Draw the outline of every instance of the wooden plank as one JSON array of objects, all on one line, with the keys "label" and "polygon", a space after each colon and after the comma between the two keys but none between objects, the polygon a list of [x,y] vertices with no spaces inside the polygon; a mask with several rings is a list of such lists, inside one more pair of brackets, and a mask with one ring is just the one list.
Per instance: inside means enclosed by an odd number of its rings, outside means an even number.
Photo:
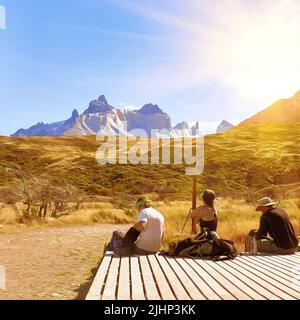
[{"label": "wooden plank", "polygon": [[167,280],[157,260],[155,255],[148,255],[148,260],[151,266],[153,274],[157,284],[158,284],[158,289],[162,298],[162,300],[175,300],[176,298],[173,293]]},{"label": "wooden plank", "polygon": [[254,281],[262,287],[271,292],[272,296],[268,299],[276,300],[281,299],[283,299],[287,296],[285,295],[281,296],[281,291],[276,288],[275,289],[270,286],[270,283],[266,282],[263,278],[259,277],[255,274],[251,272],[250,272],[243,267],[242,267],[238,264],[235,263],[235,261],[224,261],[225,264],[229,265],[233,268],[238,272],[253,280]]},{"label": "wooden plank", "polygon": [[300,257],[300,251],[295,252],[294,254],[288,255],[286,256],[288,257],[295,258],[293,259],[298,259],[299,261]]},{"label": "wooden plank", "polygon": [[168,283],[169,283],[176,298],[176,299],[181,300],[191,300],[191,298],[188,294],[176,275],[170,266],[167,260],[170,259],[174,259],[172,258],[167,258],[163,256],[157,256],[157,259],[167,278]]},{"label": "wooden plank", "polygon": [[130,281],[129,262],[130,257],[122,257],[121,259],[119,275],[118,283],[117,300],[130,300],[131,296],[130,295]]},{"label": "wooden plank", "polygon": [[185,259],[185,260],[195,271],[206,283],[208,283],[211,288],[224,300],[236,300],[236,298],[229,292],[218,283],[201,265],[201,261],[200,259],[198,264],[195,259]]},{"label": "wooden plank", "polygon": [[287,293],[286,293],[285,289],[287,289],[286,287],[271,277],[268,276],[260,270],[258,270],[252,266],[248,266],[245,260],[240,261],[236,258],[233,263],[240,266],[241,267],[245,270],[247,270],[254,275],[258,277],[263,281],[269,283],[269,288],[275,293],[283,299],[288,300],[294,300],[295,298],[291,295]]},{"label": "wooden plank", "polygon": [[180,280],[185,289],[189,294],[192,300],[206,300],[205,296],[199,291],[197,287],[189,277],[184,269],[178,264],[177,259],[183,259],[181,258],[169,258],[167,260],[175,273]]},{"label": "wooden plank", "polygon": [[279,267],[280,268],[281,268],[287,272],[290,272],[291,268],[292,269],[290,264],[289,263],[285,263],[285,261],[282,261],[275,258],[274,260],[274,258],[270,256],[271,257],[266,257],[262,256],[261,258],[262,260],[273,264]]},{"label": "wooden plank", "polygon": [[150,266],[148,262],[147,256],[141,256],[139,257],[141,270],[143,284],[146,292],[146,296],[147,300],[161,300],[161,298],[156,285]]},{"label": "wooden plank", "polygon": [[132,300],[146,300],[146,298],[144,292],[143,284],[141,274],[140,272],[139,259],[138,257],[131,257],[130,260],[130,266],[131,280]]},{"label": "wooden plank", "polygon": [[293,260],[298,263],[300,263],[300,255],[297,251],[297,253],[286,255],[279,255],[283,258]]},{"label": "wooden plank", "polygon": [[292,264],[288,261],[284,259],[280,259],[282,258],[275,256],[272,256],[268,257],[268,258],[274,261],[276,261],[281,264],[288,268],[294,268],[300,265],[298,264]]},{"label": "wooden plank", "polygon": [[[212,267],[208,262],[209,261],[202,260],[201,262],[201,266],[219,283],[228,291],[233,295],[239,300],[251,300],[251,298],[244,292],[238,287],[237,287],[225,277],[213,268]],[[200,262],[199,260],[195,261],[199,264]]]},{"label": "wooden plank", "polygon": [[292,264],[297,264],[297,266],[300,262],[300,259],[296,258],[294,258],[290,255],[286,255],[286,256],[281,255],[277,257],[288,262]]},{"label": "wooden plank", "polygon": [[296,275],[297,274],[292,272],[293,268],[286,267],[276,261],[272,260],[268,258],[263,257],[259,257],[259,259],[256,258],[258,257],[253,256],[253,257],[254,263],[258,263],[263,266],[268,267],[270,271],[275,272],[277,275],[282,277],[287,280],[291,281],[291,279],[293,280]]},{"label": "wooden plank", "polygon": [[299,265],[295,265],[285,264],[285,261],[283,261],[276,259],[271,258],[273,263],[280,264],[284,270],[288,270],[285,272],[289,272],[290,273],[296,278],[300,276],[300,263]]},{"label": "wooden plank", "polygon": [[245,283],[260,295],[269,300],[279,300],[279,297],[275,296],[274,294],[258,283],[253,280],[252,278],[247,276],[234,268],[230,265],[223,262],[222,264],[222,268],[225,269],[238,279],[239,279]]},{"label": "wooden plank", "polygon": [[292,279],[291,280],[287,280],[282,277],[283,276],[278,276],[277,271],[269,267],[259,265],[259,263],[255,262],[248,258],[242,262],[262,273],[268,277],[274,279],[278,283],[273,283],[279,288],[287,293],[293,297],[297,299],[300,299],[300,293],[291,288],[292,282],[291,283]]},{"label": "wooden plank", "polygon": [[237,287],[247,294],[247,296],[254,300],[265,300],[265,298],[250,287],[247,283],[248,282],[243,282],[240,278],[227,271],[227,270],[223,268],[224,264],[225,263],[220,262],[206,261],[209,265],[225,277]]},{"label": "wooden plank", "polygon": [[114,255],[110,252],[106,253],[102,260],[95,277],[88,293],[86,297],[86,300],[100,300],[101,292],[104,285],[104,282],[112,259],[112,255]]},{"label": "wooden plank", "polygon": [[284,269],[280,266],[276,265],[273,260],[267,259],[262,259],[260,256],[259,258],[252,256],[254,257],[248,257],[246,261],[251,267],[252,265],[257,268],[261,268],[265,270],[265,272],[270,272],[280,278],[276,279],[280,282],[283,281],[282,283],[284,283],[290,281],[292,277],[291,272],[289,272]]},{"label": "wooden plank", "polygon": [[[114,257],[112,253],[108,251],[103,258],[91,287],[85,300],[117,300],[141,300],[146,299],[157,300],[161,299],[170,300],[174,299],[185,300],[192,298],[201,300],[208,299],[212,300],[225,299],[253,299],[257,300],[270,299],[300,299],[300,287],[293,286],[293,281],[299,277],[300,265],[300,254],[289,256],[265,255],[239,257],[233,261],[218,262],[158,256],[124,258]],[[297,269],[297,272],[292,271]]]},{"label": "wooden plank", "polygon": [[300,258],[299,261],[296,261],[299,259],[295,260],[290,258],[290,256],[286,255],[287,256],[279,255],[274,255],[271,257],[275,257],[279,259],[288,263],[295,264],[299,264],[300,262]]},{"label": "wooden plank", "polygon": [[108,271],[108,275],[106,280],[104,289],[102,297],[102,300],[115,300],[116,298],[117,282],[119,271],[119,267],[121,259],[120,257],[112,257],[111,265],[110,266]]},{"label": "wooden plank", "polygon": [[202,294],[209,300],[221,300],[221,299],[209,286],[192,268],[184,259],[180,258],[176,259],[176,260],[186,272]]}]

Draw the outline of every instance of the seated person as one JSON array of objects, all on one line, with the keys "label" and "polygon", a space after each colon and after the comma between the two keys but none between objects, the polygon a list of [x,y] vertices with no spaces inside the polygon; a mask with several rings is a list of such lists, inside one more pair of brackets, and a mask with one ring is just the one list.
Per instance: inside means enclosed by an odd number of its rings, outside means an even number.
[{"label": "seated person", "polygon": [[140,197],[137,201],[134,208],[138,210],[139,212],[137,223],[128,231],[123,240],[123,244],[119,251],[120,255],[136,254],[137,255],[145,255],[156,254],[160,249],[161,241],[163,237],[164,231],[164,218],[162,214],[153,208],[152,208],[150,204],[150,200],[148,200],[144,197]]},{"label": "seated person", "polygon": [[211,190],[205,190],[202,196],[203,201],[203,205],[200,206],[189,214],[189,216],[192,220],[192,232],[193,234],[197,234],[197,225],[199,222],[201,231],[202,231],[206,228],[207,228],[211,231],[216,232],[218,223],[218,215],[217,210],[215,206],[215,202],[216,196],[215,192]]},{"label": "seated person", "polygon": [[[298,244],[298,240],[296,236],[288,215],[286,211],[277,207],[279,203],[267,197],[261,199],[260,198],[256,211],[260,211],[262,214],[260,221],[260,226],[258,230],[252,230],[247,238],[245,247],[247,252],[251,251],[250,250],[251,242],[251,238],[254,237],[258,240],[257,243],[257,251],[260,252],[272,253],[281,254],[291,254],[297,251]],[[270,239],[267,238],[268,234],[272,238]]]}]

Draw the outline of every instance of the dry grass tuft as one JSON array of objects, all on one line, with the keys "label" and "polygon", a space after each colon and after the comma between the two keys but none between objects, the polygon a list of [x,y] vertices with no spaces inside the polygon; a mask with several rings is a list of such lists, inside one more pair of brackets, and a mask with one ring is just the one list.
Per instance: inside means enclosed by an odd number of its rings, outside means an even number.
[{"label": "dry grass tuft", "polygon": [[[245,238],[250,230],[258,227],[261,214],[256,212],[254,206],[250,205],[243,200],[237,200],[225,198],[218,201],[217,205],[219,213],[219,225],[218,232],[222,238],[233,240],[241,251],[242,250]],[[96,202],[84,204],[83,208],[69,215],[63,216],[57,219],[50,218],[43,223],[34,222],[31,227],[59,226],[72,225],[83,225],[107,223],[108,224],[125,224],[134,223],[136,219],[136,214],[131,214],[129,210],[122,209],[110,202]],[[187,214],[190,208],[190,201],[166,201],[154,201],[153,206],[165,215],[166,228],[163,245],[166,249],[170,242],[179,240],[190,236],[191,226],[191,221],[187,223],[184,234],[181,233]],[[300,211],[299,207],[300,203],[299,199],[291,199],[282,202],[280,206],[287,210],[297,234],[300,235]],[[5,232],[19,229],[23,230],[26,227],[16,224],[13,210],[5,208],[0,209],[0,225],[2,225],[0,231]]]},{"label": "dry grass tuft", "polygon": [[[243,251],[245,238],[251,229],[258,228],[259,225],[260,213],[256,212],[254,207],[248,204],[243,200],[235,200],[228,198],[218,201],[219,223],[218,232],[222,238],[226,239],[233,240],[239,249]],[[184,234],[181,234],[186,215],[190,207],[190,202],[179,202],[174,201],[160,203],[155,207],[163,213],[166,219],[166,230],[164,242],[164,246],[167,247],[168,243],[174,241],[185,238],[190,235],[191,227],[191,222],[189,221],[186,227]],[[291,200],[281,202],[281,206],[287,210],[290,216],[293,225],[297,234],[300,235],[300,225],[299,221],[300,215],[300,211],[298,205],[299,201],[291,199]]]}]

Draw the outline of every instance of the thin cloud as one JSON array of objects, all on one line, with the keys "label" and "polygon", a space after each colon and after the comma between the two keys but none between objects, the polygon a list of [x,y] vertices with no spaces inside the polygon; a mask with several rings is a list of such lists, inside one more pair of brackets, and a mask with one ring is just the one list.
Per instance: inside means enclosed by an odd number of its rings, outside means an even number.
[{"label": "thin cloud", "polygon": [[54,28],[61,28],[69,30],[83,32],[87,32],[91,33],[92,32],[105,34],[109,36],[134,38],[135,39],[147,41],[159,41],[163,42],[167,41],[171,41],[172,39],[163,36],[150,34],[130,32],[124,31],[115,30],[103,28],[87,26],[67,24],[58,23],[49,21],[30,20],[29,23],[33,23],[42,25]]}]

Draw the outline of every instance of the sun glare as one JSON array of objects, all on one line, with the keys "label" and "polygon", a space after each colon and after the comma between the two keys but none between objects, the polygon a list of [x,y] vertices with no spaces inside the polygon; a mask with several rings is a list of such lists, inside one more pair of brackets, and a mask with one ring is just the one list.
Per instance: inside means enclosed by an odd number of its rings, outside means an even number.
[{"label": "sun glare", "polygon": [[228,56],[231,57],[234,72],[230,77],[236,81],[233,84],[239,88],[242,96],[249,99],[249,94],[253,95],[256,99],[264,99],[270,102],[279,97],[287,97],[295,92],[299,89],[300,81],[300,70],[299,59],[300,53],[299,46],[296,40],[297,38],[293,31],[286,26],[275,22],[271,28],[267,28],[262,24],[259,26],[249,26],[249,30],[241,30],[238,37],[233,37],[227,44]]},{"label": "sun glare", "polygon": [[288,98],[299,91],[300,85],[300,0],[184,0],[164,0],[170,6],[169,11],[155,3],[147,4],[134,0],[127,0],[125,6],[136,13],[151,19],[166,27],[170,39],[164,43],[175,48],[178,59],[170,59],[148,72],[145,80],[167,93],[192,88],[212,87],[231,93],[229,99],[241,102],[241,106],[251,105],[256,109],[258,104],[264,107],[284,97]]},{"label": "sun glare", "polygon": [[285,1],[264,1],[258,2],[252,1],[252,10],[246,5],[248,1],[237,1],[225,0],[221,2],[213,1],[197,8],[200,17],[204,12],[214,23],[209,21],[204,24],[199,17],[197,31],[194,30],[188,44],[184,43],[182,46],[194,60],[188,64],[194,77],[193,82],[200,82],[204,75],[236,90],[241,99],[261,101],[263,103],[271,103],[282,97],[289,97],[299,90],[300,84],[300,47],[299,43],[300,33],[300,10],[296,10],[300,6],[300,1],[289,0]]}]

